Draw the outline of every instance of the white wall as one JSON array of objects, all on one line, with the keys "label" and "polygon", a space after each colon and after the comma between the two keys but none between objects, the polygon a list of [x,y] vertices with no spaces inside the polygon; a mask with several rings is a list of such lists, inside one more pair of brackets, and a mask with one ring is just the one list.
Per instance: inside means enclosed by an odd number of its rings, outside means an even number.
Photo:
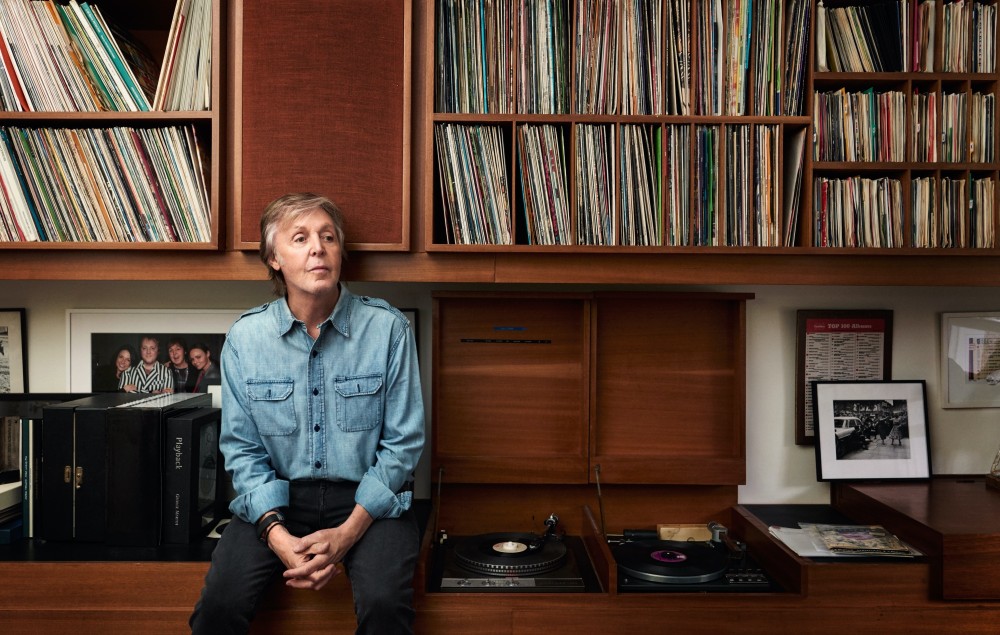
[{"label": "white wall", "polygon": [[1000,311],[1000,290],[972,288],[822,287],[761,287],[742,289],[756,292],[756,298],[748,304],[747,397],[747,483],[740,490],[740,501],[746,503],[783,502],[814,503],[828,502],[828,487],[816,482],[814,448],[794,445],[795,317],[796,309],[890,309],[894,311],[892,361],[893,379],[926,380],[932,468],[935,474],[985,474],[1000,446],[1000,409],[942,409],[939,392],[940,338],[940,313],[962,311]]},{"label": "white wall", "polygon": [[[816,481],[813,448],[794,445],[795,313],[797,309],[889,309],[894,310],[893,379],[926,379],[933,469],[936,474],[985,474],[1000,444],[1000,409],[941,409],[939,395],[939,313],[957,311],[1000,311],[1000,290],[972,288],[813,287],[718,287],[714,290],[753,292],[757,297],[748,303],[747,398],[747,484],[740,489],[741,503],[791,502],[820,503],[828,501],[828,486]],[[0,282],[0,307],[26,307],[28,323],[29,388],[34,392],[68,391],[67,309],[119,308],[198,309],[244,309],[271,299],[269,284],[257,282]],[[382,296],[399,307],[418,308],[425,391],[428,408],[430,403],[431,293],[439,284],[351,284],[354,292]],[[418,473],[418,496],[430,495],[426,456]]]}]

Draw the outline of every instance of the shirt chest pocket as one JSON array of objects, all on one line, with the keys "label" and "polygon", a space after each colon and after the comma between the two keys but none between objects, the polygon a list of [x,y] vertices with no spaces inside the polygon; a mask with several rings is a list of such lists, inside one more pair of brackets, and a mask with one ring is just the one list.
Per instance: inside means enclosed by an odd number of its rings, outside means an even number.
[{"label": "shirt chest pocket", "polygon": [[290,379],[280,379],[278,380],[251,380],[247,382],[247,396],[250,410],[259,432],[263,436],[291,435],[296,430],[296,422],[292,397],[294,381]]},{"label": "shirt chest pocket", "polygon": [[378,426],[382,419],[382,376],[378,374],[360,376],[337,378],[334,385],[336,396],[336,418],[338,427],[343,431],[348,432],[369,430]]}]

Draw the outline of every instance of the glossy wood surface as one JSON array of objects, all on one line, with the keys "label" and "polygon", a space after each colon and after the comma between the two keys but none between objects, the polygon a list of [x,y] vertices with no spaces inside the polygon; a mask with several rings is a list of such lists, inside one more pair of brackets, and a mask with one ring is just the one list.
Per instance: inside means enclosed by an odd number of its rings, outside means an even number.
[{"label": "glossy wood surface", "polygon": [[936,575],[932,580],[936,593],[947,599],[983,599],[1000,600],[1000,507],[1000,491],[986,487],[983,478],[938,477],[921,483],[839,484],[834,488],[833,502],[835,506],[863,522],[879,522],[911,543],[932,558]]}]

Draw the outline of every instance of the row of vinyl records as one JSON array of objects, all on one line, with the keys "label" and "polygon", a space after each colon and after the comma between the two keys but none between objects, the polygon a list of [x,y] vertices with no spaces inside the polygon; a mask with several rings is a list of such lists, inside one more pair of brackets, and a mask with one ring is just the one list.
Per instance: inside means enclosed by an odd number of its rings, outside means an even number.
[{"label": "row of vinyl records", "polygon": [[[783,148],[777,125],[692,126],[623,124],[616,142],[614,125],[577,124],[572,139],[576,173],[569,179],[566,128],[548,124],[523,124],[516,127],[516,181],[512,192],[502,126],[447,124],[435,125],[436,166],[440,185],[443,233],[447,244],[477,245],[549,245],[630,246],[777,246],[793,244],[798,218],[806,128],[792,135],[790,157],[785,166],[783,197],[772,185],[782,180],[778,172]],[[514,229],[511,194],[516,194],[524,224]],[[726,156],[726,169],[720,169],[719,156]]]},{"label": "row of vinyl records", "polygon": [[[891,248],[904,246],[905,223],[902,181],[894,178],[870,178],[854,176],[843,178],[818,177],[814,181],[814,246],[831,247],[862,247]],[[996,184],[993,178],[953,178],[944,176],[939,180],[930,176],[913,178],[910,182],[910,246],[921,248],[992,248],[996,247],[995,194]]]},{"label": "row of vinyl records", "polygon": [[162,63],[158,68],[149,50],[120,27],[108,22],[95,4],[70,0],[65,4],[49,0],[0,0],[0,106],[7,111],[51,111],[56,112],[101,111],[203,110],[211,106],[212,0],[177,0]]},{"label": "row of vinyl records", "polygon": [[[550,124],[521,124],[516,131],[517,193],[524,234],[518,244],[537,245],[638,246],[796,246],[800,210],[803,152],[808,130],[804,128],[789,137],[784,148],[776,125],[623,125],[616,143],[613,125],[577,124],[573,141],[577,159],[574,179],[569,179],[565,130]],[[444,232],[448,244],[512,245],[515,237],[504,134],[499,126],[440,124],[435,127],[438,175],[440,179]],[[816,177],[813,192],[813,246],[893,248],[905,246],[901,179],[853,176],[842,178]],[[993,178],[914,176],[911,180],[911,247],[995,247]],[[783,191],[776,188],[782,149],[785,153]]]},{"label": "row of vinyl records", "polygon": [[[862,72],[935,71],[935,45],[937,18],[935,0],[925,0],[918,2],[885,0],[826,8],[820,0],[817,9],[817,71]],[[941,22],[942,54],[938,65],[940,71],[988,73],[996,69],[996,7],[994,3],[976,0],[937,1],[941,6]]]},{"label": "row of vinyl records", "polygon": [[0,241],[107,242],[205,242],[211,239],[210,206],[199,146],[194,126],[170,126],[149,128],[116,127],[80,129],[0,127]]},{"label": "row of vinyl records", "polygon": [[[814,93],[814,125],[816,131],[813,154],[813,160],[839,162],[895,162],[907,160],[906,95],[900,91],[877,91],[873,89],[850,93],[842,88],[834,91]],[[912,148],[910,155],[912,161],[979,162],[994,162],[995,94],[974,92],[971,96],[966,93],[921,93],[915,89],[911,102],[912,118]]]},{"label": "row of vinyl records", "polygon": [[661,115],[801,115],[809,41],[811,0],[727,1],[690,2],[686,0],[517,0],[513,3],[496,0],[438,0],[436,22],[436,112],[508,114],[514,112],[529,114],[564,114],[570,111],[583,114]]}]

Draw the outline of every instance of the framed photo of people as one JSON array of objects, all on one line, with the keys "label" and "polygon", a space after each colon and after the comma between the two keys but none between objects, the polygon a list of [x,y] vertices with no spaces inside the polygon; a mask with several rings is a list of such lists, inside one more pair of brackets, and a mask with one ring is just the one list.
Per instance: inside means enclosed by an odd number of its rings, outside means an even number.
[{"label": "framed photo of people", "polygon": [[973,313],[944,313],[941,317],[941,359],[940,374],[941,402],[943,408],[983,408],[1000,407],[1000,312],[977,312]]},{"label": "framed photo of people", "polygon": [[816,436],[817,477],[821,481],[848,480],[919,480],[931,477],[930,446],[925,384],[923,380],[890,380],[886,381],[833,381],[817,381],[813,383]]},{"label": "framed photo of people", "polygon": [[892,338],[892,310],[798,310],[797,318],[795,401],[795,444],[808,445],[815,443],[815,423],[813,417],[812,382],[824,380],[885,380],[891,378]]},{"label": "framed photo of people", "polygon": [[221,380],[219,360],[226,333],[242,311],[234,310],[132,310],[128,309],[100,310],[69,309],[68,313],[69,383],[71,392],[160,392],[169,371],[174,392],[215,392]]}]

